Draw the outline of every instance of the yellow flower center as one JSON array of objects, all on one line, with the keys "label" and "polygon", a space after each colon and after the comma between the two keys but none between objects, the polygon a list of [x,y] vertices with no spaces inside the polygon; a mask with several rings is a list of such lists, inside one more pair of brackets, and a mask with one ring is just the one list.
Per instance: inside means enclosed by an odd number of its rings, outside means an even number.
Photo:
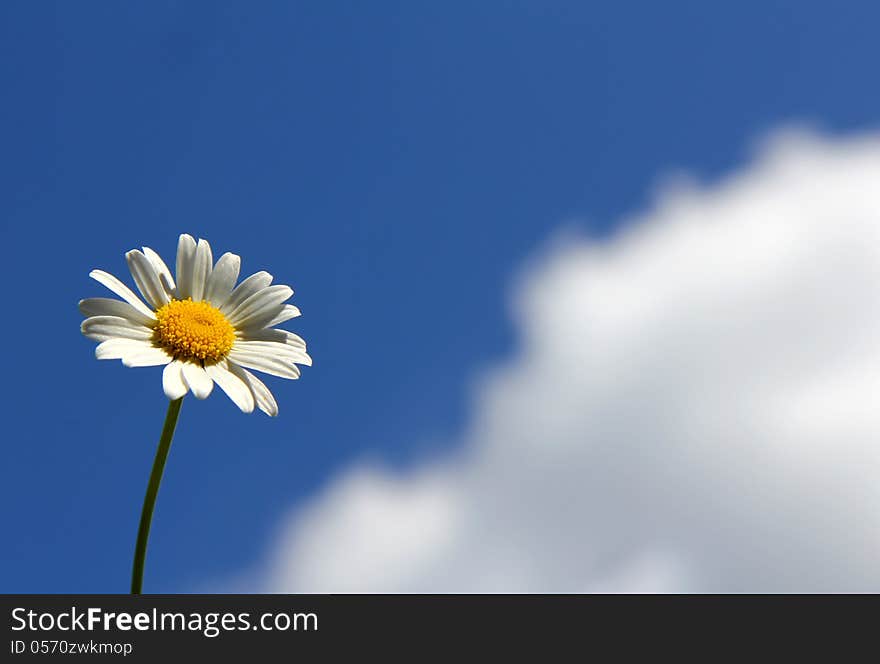
[{"label": "yellow flower center", "polygon": [[235,330],[225,316],[216,308],[204,300],[196,302],[189,299],[183,300],[173,300],[156,311],[157,323],[154,328],[154,341],[168,350],[177,358],[202,361],[210,364],[223,359],[230,351],[235,339]]}]

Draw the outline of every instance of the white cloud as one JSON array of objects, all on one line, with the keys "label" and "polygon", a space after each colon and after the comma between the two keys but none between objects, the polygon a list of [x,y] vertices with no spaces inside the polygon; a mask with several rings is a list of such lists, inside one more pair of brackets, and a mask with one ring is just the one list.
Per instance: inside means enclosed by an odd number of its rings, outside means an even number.
[{"label": "white cloud", "polygon": [[516,355],[480,382],[460,452],[403,474],[372,467],[352,468],[288,518],[262,572],[261,588],[272,591],[474,591],[880,591],[880,135],[836,138],[787,131],[766,144],[753,164],[716,184],[668,187],[651,210],[626,224],[627,230],[608,242],[561,237],[517,279],[514,322],[522,340]]}]

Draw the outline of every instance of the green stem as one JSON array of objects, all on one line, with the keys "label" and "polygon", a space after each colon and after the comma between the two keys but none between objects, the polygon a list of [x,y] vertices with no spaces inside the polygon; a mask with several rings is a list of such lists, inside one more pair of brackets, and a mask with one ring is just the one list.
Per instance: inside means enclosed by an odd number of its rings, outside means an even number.
[{"label": "green stem", "polygon": [[132,571],[131,594],[137,594],[141,593],[146,552],[154,507],[179,414],[183,398],[170,401],[152,469],[143,505],[138,532]]}]

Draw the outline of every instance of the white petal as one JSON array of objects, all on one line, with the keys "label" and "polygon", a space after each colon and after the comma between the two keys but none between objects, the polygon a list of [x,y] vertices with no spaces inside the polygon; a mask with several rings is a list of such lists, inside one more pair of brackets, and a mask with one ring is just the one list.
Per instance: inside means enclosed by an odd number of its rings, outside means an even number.
[{"label": "white petal", "polygon": [[276,376],[292,379],[300,378],[300,371],[296,365],[281,359],[263,354],[242,350],[234,346],[230,352],[228,357],[233,361],[247,368],[253,369]]},{"label": "white petal", "polygon": [[175,400],[181,398],[187,393],[189,388],[183,380],[182,373],[183,363],[177,360],[174,360],[166,366],[163,372],[163,391],[170,400]]},{"label": "white petal", "polygon": [[312,362],[310,356],[306,353],[304,349],[273,341],[243,340],[236,340],[234,344],[234,348],[247,353],[258,354],[274,357],[280,360],[311,366]]},{"label": "white petal", "polygon": [[124,318],[133,323],[151,327],[155,324],[155,319],[145,315],[126,302],[109,298],[89,298],[79,301],[79,309],[82,314],[87,317],[96,316],[116,316]]},{"label": "white petal", "polygon": [[277,315],[283,307],[283,303],[293,295],[293,291],[288,286],[278,285],[265,288],[250,296],[227,315],[230,322],[237,327],[256,326],[257,321],[267,322]]},{"label": "white petal", "polygon": [[162,258],[155,251],[148,247],[142,247],[143,252],[152,263],[160,279],[165,290],[169,297],[173,295],[175,288],[175,283],[170,270]]},{"label": "white petal", "polygon": [[122,363],[128,367],[140,367],[166,365],[172,361],[172,356],[164,349],[156,347],[150,347],[133,351],[122,357]]},{"label": "white petal", "polygon": [[246,413],[252,412],[255,404],[254,396],[248,384],[239,376],[232,373],[226,368],[227,364],[224,360],[223,362],[206,366],[205,371],[241,410]]},{"label": "white petal", "polygon": [[153,349],[151,342],[139,340],[114,338],[102,342],[95,348],[95,357],[100,360],[107,359],[123,359],[128,356],[133,356],[146,349]]},{"label": "white petal", "polygon": [[237,337],[244,341],[271,341],[288,345],[302,350],[306,350],[306,341],[294,333],[281,329],[273,328],[275,329],[265,328],[267,329],[256,330],[252,332],[247,332],[241,331],[237,332]]},{"label": "white petal", "polygon": [[176,289],[177,299],[185,299],[192,296],[193,269],[196,251],[196,244],[194,239],[189,234],[180,234],[176,259]]},{"label": "white petal", "polygon": [[133,278],[143,296],[154,309],[158,309],[170,300],[164,288],[152,262],[141,251],[133,250],[126,253],[126,259]]},{"label": "white petal", "polygon": [[274,327],[274,326],[301,315],[300,311],[295,305],[285,304],[281,312],[271,319],[265,324],[265,327]]},{"label": "white petal", "polygon": [[245,338],[253,333],[267,328],[267,323],[278,314],[282,305],[265,307],[237,321],[234,325],[237,331],[240,331]]},{"label": "white petal", "polygon": [[238,277],[240,269],[240,256],[227,252],[220,257],[209,277],[205,288],[204,299],[219,308],[227,301]]},{"label": "white petal", "polygon": [[114,338],[102,342],[96,348],[95,354],[98,359],[121,359],[124,365],[132,367],[163,365],[169,363],[172,359],[164,349],[155,347],[150,343],[145,341],[120,338]]},{"label": "white petal", "polygon": [[254,374],[232,362],[227,363],[229,371],[245,381],[249,386],[254,396],[257,407],[272,418],[278,414],[278,406],[269,388],[258,378]]},{"label": "white petal", "polygon": [[92,270],[88,275],[103,285],[134,307],[139,312],[152,320],[155,320],[155,316],[152,310],[144,304],[142,300],[122,282],[114,276],[102,270]]},{"label": "white petal", "polygon": [[232,292],[229,298],[219,309],[225,314],[235,309],[243,301],[255,293],[269,286],[272,281],[272,275],[264,271],[260,271],[250,276],[240,283]]},{"label": "white petal", "polygon": [[122,338],[149,341],[153,335],[153,331],[143,325],[132,323],[127,319],[115,316],[93,316],[83,321],[81,325],[81,332],[91,340],[103,341],[114,338]]},{"label": "white petal", "polygon": [[213,382],[204,369],[200,366],[190,362],[185,362],[182,371],[184,381],[192,391],[194,396],[199,399],[204,399],[209,396],[213,388]]},{"label": "white petal", "polygon": [[306,343],[304,339],[298,335],[294,333],[290,332],[286,330],[279,330],[285,334],[285,344],[297,348],[301,348],[302,350],[306,350]]},{"label": "white petal", "polygon": [[197,246],[193,268],[192,277],[192,297],[193,301],[200,301],[204,299],[205,287],[212,270],[213,259],[212,258],[212,252],[209,243],[203,239],[199,239]]}]

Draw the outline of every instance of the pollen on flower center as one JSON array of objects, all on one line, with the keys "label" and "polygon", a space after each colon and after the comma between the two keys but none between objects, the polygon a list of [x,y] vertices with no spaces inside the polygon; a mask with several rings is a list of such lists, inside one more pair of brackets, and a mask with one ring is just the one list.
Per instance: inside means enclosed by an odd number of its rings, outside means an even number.
[{"label": "pollen on flower center", "polygon": [[198,360],[210,363],[223,359],[230,351],[235,339],[235,330],[223,313],[206,301],[173,300],[156,311],[157,323],[154,328],[154,341],[168,350],[176,357],[182,359]]}]

